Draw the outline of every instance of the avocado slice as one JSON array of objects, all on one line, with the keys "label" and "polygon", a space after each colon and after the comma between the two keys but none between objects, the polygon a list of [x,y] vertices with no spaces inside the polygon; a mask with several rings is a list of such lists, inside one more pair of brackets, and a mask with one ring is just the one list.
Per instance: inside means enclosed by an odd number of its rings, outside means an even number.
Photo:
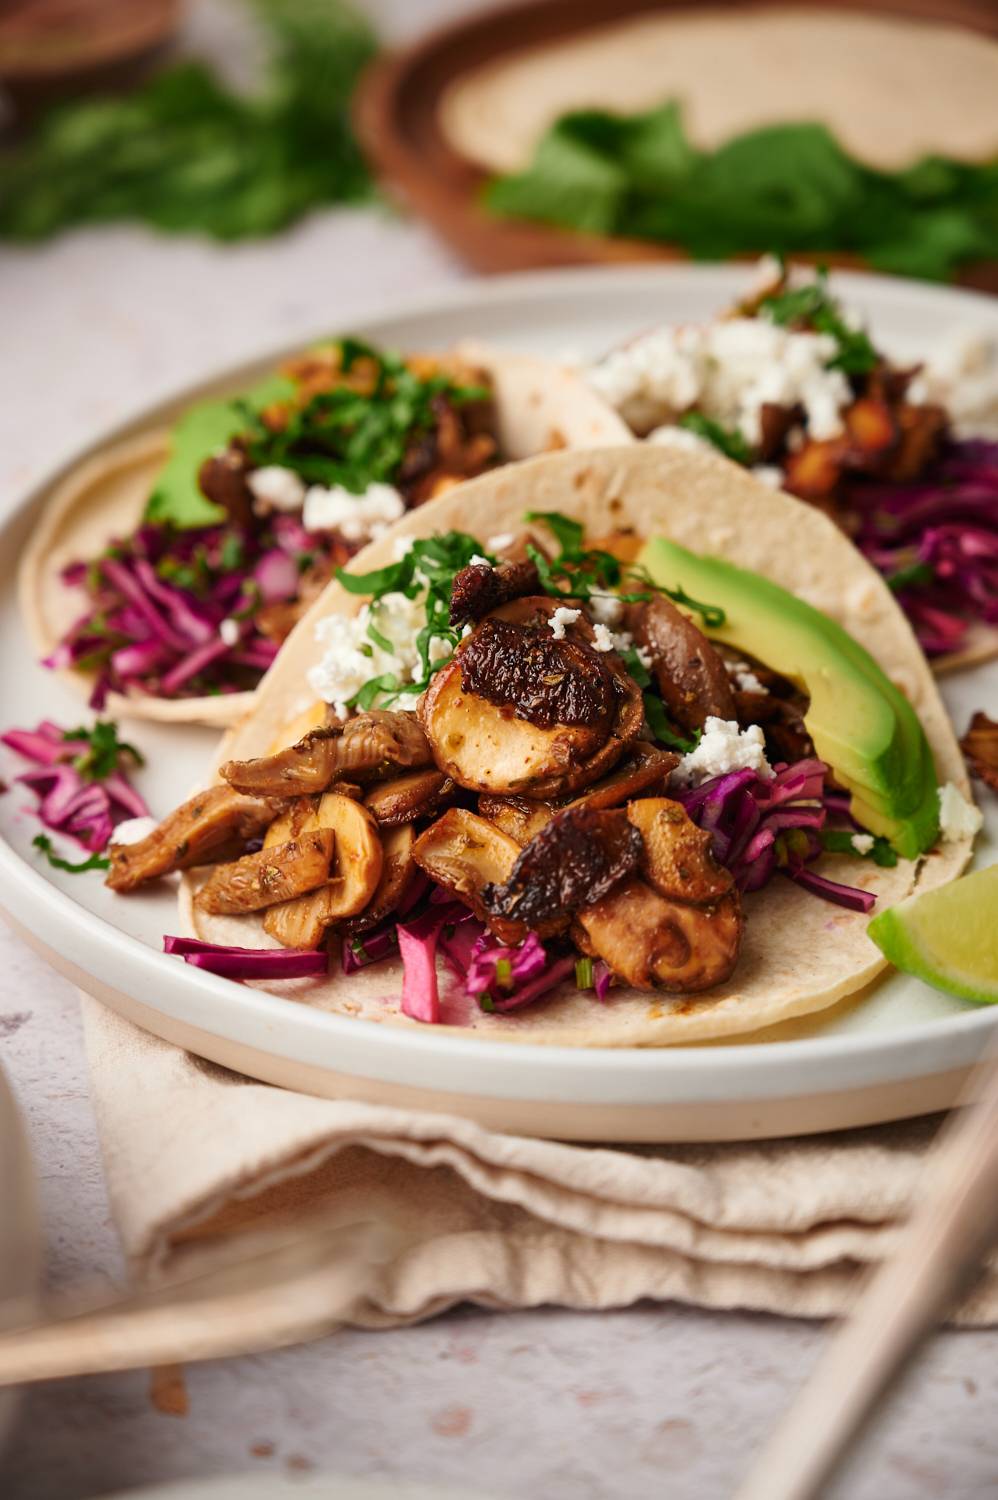
[{"label": "avocado slice", "polygon": [[851,811],[861,825],[889,839],[898,853],[911,859],[932,846],[938,839],[938,784],[930,748],[914,709],[864,648],[833,620],[768,579],[718,558],[696,554],[664,538],[651,538],[637,559],[656,583],[725,610],[725,623],[707,631],[709,636],[746,652],[795,683],[811,700],[804,722],[819,754],[851,794]]}]

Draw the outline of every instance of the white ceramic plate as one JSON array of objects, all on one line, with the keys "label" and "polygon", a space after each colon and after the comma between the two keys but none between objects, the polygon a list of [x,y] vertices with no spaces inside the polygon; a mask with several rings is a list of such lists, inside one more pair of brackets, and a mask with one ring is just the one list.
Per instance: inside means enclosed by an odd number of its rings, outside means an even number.
[{"label": "white ceramic plate", "polygon": [[[898,974],[810,1021],[730,1044],[665,1050],[533,1049],[452,1037],[433,1027],[419,1033],[337,1017],[211,976],[160,954],[161,935],[177,929],[173,895],[165,889],[122,900],[105,891],[98,878],[62,875],[42,865],[30,846],[38,825],[24,810],[32,799],[15,791],[0,799],[0,902],[15,926],[80,985],[148,1029],[213,1060],[274,1083],[328,1096],[343,1095],[464,1113],[497,1128],[577,1139],[653,1141],[744,1138],[840,1128],[922,1113],[951,1105],[998,1017],[998,1012],[966,1006]],[[655,322],[707,319],[745,288],[745,270],[720,267],[643,267],[543,274],[473,283],[390,317],[359,320],[352,331],[404,348],[441,347],[468,336],[543,354],[588,356]],[[998,303],[982,296],[867,276],[842,276],[837,284],[848,303],[868,318],[879,340],[897,356],[918,358],[958,325],[998,335]],[[15,608],[14,576],[17,554],[57,474],[6,516],[0,536],[0,726],[31,725],[44,716],[69,725],[79,721],[80,702],[35,662]],[[139,781],[154,811],[163,813],[189,793],[201,775],[214,739],[209,730],[129,724],[129,736],[147,752],[149,765]],[[204,389],[237,389],[272,366],[282,349],[151,410],[143,421],[104,435],[88,452],[144,427],[158,426]],[[943,688],[960,733],[974,708],[998,703],[998,664],[948,679]],[[990,863],[998,846],[998,817],[993,799],[977,862]],[[22,768],[13,756],[0,762],[5,782]]]}]

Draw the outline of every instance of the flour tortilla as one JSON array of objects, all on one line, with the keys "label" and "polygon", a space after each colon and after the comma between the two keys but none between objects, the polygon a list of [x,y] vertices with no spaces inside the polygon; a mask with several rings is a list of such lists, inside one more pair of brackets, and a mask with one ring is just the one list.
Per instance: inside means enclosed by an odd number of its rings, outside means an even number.
[{"label": "flour tortilla", "polygon": [[814,121],[825,123],[848,152],[877,168],[898,169],[929,153],[983,161],[998,155],[998,43],[968,29],[909,18],[801,7],[673,13],[670,7],[539,46],[510,52],[457,78],[441,97],[438,121],[455,151],[491,172],[517,172],[528,166],[541,135],[565,112],[586,107],[632,114],[677,98],[693,144],[713,150],[742,132],[767,124]]},{"label": "flour tortilla", "polygon": [[[811,507],[770,489],[720,456],[637,446],[540,456],[473,480],[409,515],[354,560],[359,573],[391,562],[398,538],[461,528],[484,541],[498,531],[518,530],[526,510],[559,510],[583,522],[591,540],[628,527],[644,538],[659,534],[758,571],[832,615],[863,642],[912,700],[932,746],[940,782],[953,781],[970,796],[963,760],[931,673],[900,610],[882,580],[827,518]],[[809,895],[779,878],[763,892],[746,898],[747,928],[740,961],[732,981],[699,998],[614,989],[606,1006],[570,987],[522,1013],[489,1017],[451,991],[444,1014],[455,1032],[522,1043],[625,1047],[699,1042],[749,1032],[822,1009],[869,983],[886,964],[865,933],[866,919]],[[217,762],[263,754],[295,715],[315,701],[304,675],[321,654],[315,640],[315,624],[330,613],[354,614],[364,602],[333,582],[301,622],[261,685],[252,715],[225,738]],[[354,974],[266,987],[332,1012],[405,1026],[419,1025],[399,1013],[400,965],[387,961]],[[970,857],[970,841],[943,845],[924,859],[885,870],[855,859],[826,859],[828,875],[877,892],[880,907],[955,878]],[[181,916],[186,931],[212,941],[273,948],[258,916],[207,918],[193,908],[192,897],[205,875],[196,871],[182,881]]]},{"label": "flour tortilla", "polygon": [[[70,473],[53,491],[26,548],[19,567],[18,588],[22,611],[39,656],[47,656],[87,606],[83,591],[65,586],[59,574],[67,564],[98,555],[113,537],[131,533],[139,523],[156,479],[169,455],[169,432],[156,430],[99,452]],[[515,460],[552,448],[594,446],[631,440],[624,422],[572,371],[539,358],[502,352],[478,344],[466,346],[478,367],[489,374],[495,387],[497,429],[500,451]],[[239,721],[253,704],[253,692],[164,700],[143,694],[108,696],[107,713],[170,723],[191,722],[223,727]],[[59,675],[78,691],[88,696],[93,682],[90,675],[69,669]]]}]

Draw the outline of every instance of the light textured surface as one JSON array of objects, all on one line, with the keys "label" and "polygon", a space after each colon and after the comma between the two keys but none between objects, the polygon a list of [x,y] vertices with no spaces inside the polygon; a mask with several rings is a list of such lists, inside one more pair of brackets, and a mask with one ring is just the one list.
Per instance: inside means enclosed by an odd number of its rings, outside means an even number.
[{"label": "light textured surface", "polygon": [[[495,1495],[565,1500],[710,1500],[730,1494],[750,1452],[811,1367],[824,1334],[814,1325],[761,1317],[704,1314],[667,1306],[598,1315],[546,1312],[517,1315],[462,1314],[400,1333],[347,1334],[307,1348],[189,1371],[187,1416],[167,1416],[151,1404],[147,1374],[129,1374],[42,1388],[28,1396],[11,1451],[0,1461],[3,1500],[82,1500],[142,1482],[243,1470],[303,1473],[319,1469],[445,1484],[467,1482]],[[319,218],[277,243],[222,250],[193,241],[163,242],[134,229],[78,235],[29,253],[0,250],[0,505],[8,505],[64,451],[209,367],[354,316],[355,310],[442,284],[457,270],[422,230],[371,212]],[[39,1165],[52,1286],[109,1286],[121,1273],[101,1180],[74,992],[13,936],[0,929],[0,1052],[24,1106]],[[976,1500],[997,1490],[998,1333],[941,1337],[838,1493],[853,1500]],[[445,4],[379,5],[405,19],[445,11]]]}]

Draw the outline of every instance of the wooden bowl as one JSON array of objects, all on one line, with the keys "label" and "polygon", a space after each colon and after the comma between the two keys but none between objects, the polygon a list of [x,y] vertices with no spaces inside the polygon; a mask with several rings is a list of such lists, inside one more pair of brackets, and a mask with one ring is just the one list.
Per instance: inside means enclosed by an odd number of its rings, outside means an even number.
[{"label": "wooden bowl", "polygon": [[[547,225],[491,216],[479,205],[486,174],[452,148],[438,123],[438,104],[446,87],[459,77],[497,57],[644,12],[663,10],[662,0],[520,0],[517,4],[447,24],[401,51],[383,54],[365,71],[354,98],[354,122],[361,144],[385,185],[417,215],[427,220],[462,259],[481,272],[494,273],[563,265],[688,260],[688,254],[679,246],[640,240],[593,235]],[[832,0],[836,8],[947,22],[998,36],[998,6],[991,0],[851,0]],[[958,279],[963,284],[998,293],[998,261],[965,266]],[[793,258],[855,268],[868,268],[860,256],[831,251],[819,256],[797,255]],[[711,6],[712,11],[743,15],[748,5],[721,1]],[[663,0],[676,10],[705,9],[701,0]],[[800,4],[800,0],[762,0],[766,7]],[[737,258],[750,260],[769,247],[761,245],[756,253]]]}]

